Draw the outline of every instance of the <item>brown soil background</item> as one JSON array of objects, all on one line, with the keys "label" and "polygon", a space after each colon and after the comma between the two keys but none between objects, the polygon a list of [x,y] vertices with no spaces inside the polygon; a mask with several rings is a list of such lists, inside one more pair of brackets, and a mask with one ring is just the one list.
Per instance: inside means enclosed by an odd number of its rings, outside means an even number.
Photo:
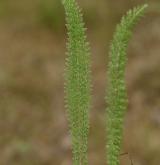
[{"label": "brown soil background", "polygon": [[[64,96],[63,87],[64,81],[65,51],[66,32],[64,18],[64,12],[60,0],[1,0],[0,3],[0,156],[0,165],[71,165],[71,148],[64,105]],[[122,148],[122,152],[128,152],[131,156],[134,165],[158,165],[160,161],[160,57],[160,2],[157,0],[149,0],[150,7],[147,14],[136,27],[128,49],[128,63],[126,73],[126,78],[129,100],[129,104],[124,126],[124,138]],[[145,1],[141,0],[103,0],[99,1],[93,0],[79,0],[79,4],[83,9],[85,23],[86,21],[88,39],[91,43],[92,59],[92,67],[93,95],[92,108],[90,112],[89,162],[89,164],[96,165],[105,165],[105,120],[104,116],[106,107],[104,99],[105,94],[105,90],[107,86],[106,82],[107,60],[109,44],[113,34],[116,24],[119,23],[121,16],[130,8]],[[123,165],[130,165],[129,155],[120,156]]]}]

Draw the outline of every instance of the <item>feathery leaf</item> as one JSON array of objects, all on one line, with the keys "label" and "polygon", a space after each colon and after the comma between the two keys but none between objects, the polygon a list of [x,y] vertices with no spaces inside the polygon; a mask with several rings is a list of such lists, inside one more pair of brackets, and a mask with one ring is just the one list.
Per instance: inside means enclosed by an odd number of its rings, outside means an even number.
[{"label": "feathery leaf", "polygon": [[107,110],[107,144],[107,164],[110,165],[120,165],[119,160],[118,158],[120,154],[121,143],[123,127],[124,116],[127,108],[127,94],[125,84],[125,68],[127,60],[126,52],[129,40],[131,37],[134,26],[143,15],[148,5],[146,3],[145,5],[139,6],[133,9],[128,11],[126,16],[122,18],[121,23],[117,26],[111,45],[109,55],[108,81],[107,95],[106,100],[108,105]]},{"label": "feathery leaf", "polygon": [[67,53],[66,68],[65,76],[66,82],[65,88],[66,96],[67,112],[70,129],[71,136],[72,140],[73,164],[76,165],[88,165],[87,154],[87,150],[89,123],[89,119],[88,115],[90,106],[90,93],[91,89],[90,80],[90,54],[89,45],[86,39],[84,24],[81,12],[75,0],[63,0],[63,4],[65,9],[68,33]]}]

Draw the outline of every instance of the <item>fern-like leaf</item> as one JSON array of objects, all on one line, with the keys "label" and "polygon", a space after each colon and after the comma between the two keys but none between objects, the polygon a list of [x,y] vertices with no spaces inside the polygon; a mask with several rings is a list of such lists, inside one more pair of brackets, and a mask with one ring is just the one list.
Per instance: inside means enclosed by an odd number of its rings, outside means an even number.
[{"label": "fern-like leaf", "polygon": [[65,86],[66,98],[67,112],[69,123],[70,128],[70,132],[72,140],[73,164],[76,165],[88,165],[87,154],[87,150],[89,123],[89,119],[88,115],[90,106],[90,68],[90,56],[89,45],[86,39],[84,24],[81,12],[75,0],[64,0],[63,3],[65,9],[67,25],[68,33],[67,55],[66,68],[65,76],[66,82]]},{"label": "fern-like leaf", "polygon": [[121,23],[117,26],[111,45],[110,49],[109,58],[108,79],[107,98],[106,96],[107,106],[108,104],[107,111],[107,164],[109,165],[119,165],[119,159],[121,144],[124,117],[127,107],[127,97],[124,76],[125,78],[125,68],[127,60],[126,52],[128,43],[132,33],[134,26],[138,21],[144,14],[144,12],[148,4],[144,4],[146,5],[139,6],[133,9],[134,10],[129,10],[126,16],[122,17]]}]

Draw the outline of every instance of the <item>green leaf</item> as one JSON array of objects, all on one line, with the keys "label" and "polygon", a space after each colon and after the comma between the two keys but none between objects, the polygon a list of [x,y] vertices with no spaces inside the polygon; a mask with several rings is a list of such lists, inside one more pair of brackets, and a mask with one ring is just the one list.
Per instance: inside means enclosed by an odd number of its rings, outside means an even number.
[{"label": "green leaf", "polygon": [[89,45],[86,39],[84,24],[81,12],[75,0],[64,0],[63,3],[65,9],[67,26],[68,32],[67,55],[66,66],[65,77],[66,81],[65,82],[66,102],[68,119],[70,128],[70,132],[72,140],[73,164],[76,165],[88,165],[87,154],[87,149],[89,125],[89,113],[91,92],[90,73],[90,54]]},{"label": "green leaf", "polygon": [[106,101],[108,106],[107,109],[107,118],[106,116],[107,126],[107,164],[110,165],[119,165],[120,163],[118,157],[119,159],[122,138],[123,128],[123,124],[125,113],[127,109],[127,95],[125,81],[125,70],[127,59],[126,53],[129,40],[131,37],[134,26],[143,15],[148,5],[144,4],[145,5],[140,6],[128,11],[126,16],[122,17],[121,23],[117,26],[112,42],[110,47],[109,58],[108,79],[107,90],[107,94]]}]

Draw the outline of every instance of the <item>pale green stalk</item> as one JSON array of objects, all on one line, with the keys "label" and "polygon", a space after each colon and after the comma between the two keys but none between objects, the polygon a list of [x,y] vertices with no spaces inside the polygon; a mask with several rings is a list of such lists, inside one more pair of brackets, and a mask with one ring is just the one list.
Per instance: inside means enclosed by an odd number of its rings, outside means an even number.
[{"label": "pale green stalk", "polygon": [[88,143],[89,119],[89,114],[88,116],[90,105],[91,90],[90,79],[90,54],[88,42],[86,41],[86,37],[84,25],[81,12],[75,0],[64,0],[63,3],[65,9],[67,25],[68,34],[67,55],[66,69],[65,76],[66,82],[65,86],[66,98],[67,112],[70,129],[70,132],[72,141],[73,163],[75,165],[88,165],[87,155]]},{"label": "pale green stalk", "polygon": [[134,26],[143,15],[147,7],[146,3],[145,5],[139,6],[138,7],[128,11],[126,16],[122,18],[121,23],[117,26],[110,49],[109,56],[108,80],[107,97],[106,96],[107,105],[107,133],[107,165],[118,165],[120,164],[119,160],[121,145],[123,129],[123,125],[125,113],[127,109],[127,95],[125,83],[125,70],[127,59],[126,52],[129,40],[131,37],[132,31],[134,27]]}]

